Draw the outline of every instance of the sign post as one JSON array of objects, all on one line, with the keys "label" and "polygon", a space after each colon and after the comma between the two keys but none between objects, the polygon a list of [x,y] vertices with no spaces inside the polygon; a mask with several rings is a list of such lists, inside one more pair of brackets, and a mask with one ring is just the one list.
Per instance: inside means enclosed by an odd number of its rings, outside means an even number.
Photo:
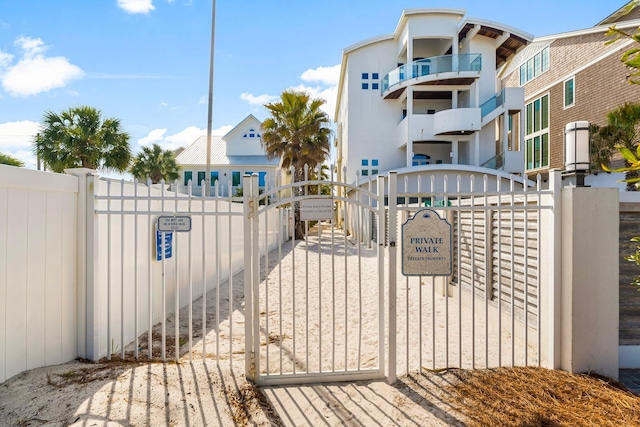
[{"label": "sign post", "polygon": [[448,276],[452,274],[452,234],[451,225],[435,211],[431,209],[422,209],[402,225],[402,273],[406,276]]}]

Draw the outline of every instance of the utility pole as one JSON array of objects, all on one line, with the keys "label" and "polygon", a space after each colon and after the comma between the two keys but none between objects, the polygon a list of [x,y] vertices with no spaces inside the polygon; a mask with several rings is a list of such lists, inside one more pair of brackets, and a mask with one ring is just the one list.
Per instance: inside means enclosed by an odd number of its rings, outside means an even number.
[{"label": "utility pole", "polygon": [[210,53],[209,89],[208,98],[208,109],[207,132],[206,168],[205,183],[205,189],[203,189],[203,195],[206,190],[206,195],[210,197],[211,189],[211,136],[212,128],[213,106],[214,67],[214,52],[215,30],[216,1],[212,0],[212,17],[211,30]]}]

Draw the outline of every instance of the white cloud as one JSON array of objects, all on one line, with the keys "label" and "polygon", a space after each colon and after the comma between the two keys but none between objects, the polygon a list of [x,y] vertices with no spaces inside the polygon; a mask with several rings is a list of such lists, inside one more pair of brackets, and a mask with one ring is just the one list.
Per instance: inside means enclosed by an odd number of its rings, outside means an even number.
[{"label": "white cloud", "polygon": [[262,106],[263,105],[271,102],[277,99],[279,97],[266,94],[260,95],[257,96],[247,92],[240,94],[240,99],[241,99],[247,102],[251,105],[258,105]]},{"label": "white cloud", "polygon": [[321,66],[317,68],[304,71],[300,77],[302,81],[309,82],[319,82],[325,85],[337,85],[339,80],[340,70],[340,64],[337,65],[326,67]]},{"label": "white cloud", "polygon": [[152,0],[117,0],[117,5],[128,13],[134,14],[139,13],[146,14],[155,9],[152,3]]},{"label": "white cloud", "polygon": [[25,168],[35,169],[37,166],[37,159],[31,150],[18,150],[11,152],[5,152],[5,154],[8,154],[15,158],[24,162]]},{"label": "white cloud", "polygon": [[138,140],[138,144],[142,146],[152,145],[152,144],[160,142],[164,139],[164,135],[168,129],[154,129],[145,137]]},{"label": "white cloud", "polygon": [[[190,126],[179,132],[171,135],[166,135],[167,129],[155,129],[149,132],[147,136],[138,140],[138,144],[141,146],[146,146],[158,143],[162,148],[173,150],[180,147],[186,147],[193,143],[197,139],[201,136],[206,135],[207,131],[206,129],[201,129],[195,126]],[[230,125],[225,125],[211,131],[213,136],[221,136],[229,132],[234,127]]]},{"label": "white cloud", "polygon": [[1,51],[0,52],[0,68],[3,68],[9,66],[12,61],[14,56],[8,53]]},{"label": "white cloud", "polygon": [[42,54],[48,49],[41,40],[27,37],[19,37],[14,44],[23,50],[23,56],[15,65],[11,65],[12,55],[0,52],[0,65],[4,68],[0,76],[0,82],[4,90],[13,96],[30,96],[64,86],[73,79],[78,79],[84,77],[84,71],[77,66],[72,64],[65,57],[46,57]]},{"label": "white cloud", "polygon": [[40,38],[34,39],[30,37],[21,36],[13,43],[17,46],[21,48],[24,52],[25,57],[29,58],[44,53],[47,49],[43,42]]},{"label": "white cloud", "polygon": [[326,88],[318,87],[312,87],[301,84],[297,86],[289,88],[298,91],[302,91],[306,92],[310,94],[312,98],[318,98],[323,99],[327,102],[320,109],[326,112],[332,120],[334,114],[337,100],[337,86],[331,86]]},{"label": "white cloud", "polygon": [[0,123],[0,152],[7,154],[24,162],[26,167],[35,169],[36,165],[36,159],[31,150],[34,139],[41,127],[39,123],[26,120],[25,121]]},{"label": "white cloud", "polygon": [[35,135],[38,133],[41,127],[39,123],[31,121],[25,120],[24,121],[0,123],[0,151],[10,154],[7,150],[10,150],[30,148],[34,140]]},{"label": "white cloud", "polygon": [[8,71],[2,76],[2,86],[8,93],[14,96],[28,96],[65,86],[69,81],[83,77],[84,73],[80,68],[68,62],[66,58],[61,57],[47,58],[39,55],[33,58],[27,58],[20,61],[14,66],[10,67]]},{"label": "white cloud", "polygon": [[[317,82],[319,85],[310,86],[303,83],[296,86],[292,86],[288,88],[293,90],[307,92],[314,98],[321,98],[327,102],[320,108],[327,113],[332,118],[334,114],[337,100],[337,85],[339,80],[340,64],[333,66],[321,66],[314,69],[308,69],[300,75],[300,79],[306,82]],[[279,97],[266,94],[256,96],[250,93],[246,92],[240,95],[241,99],[247,102],[251,105],[263,105],[278,99]]]},{"label": "white cloud", "polygon": [[232,125],[223,125],[218,128],[214,129],[212,129],[212,135],[215,136],[223,136],[233,129],[235,127]]}]

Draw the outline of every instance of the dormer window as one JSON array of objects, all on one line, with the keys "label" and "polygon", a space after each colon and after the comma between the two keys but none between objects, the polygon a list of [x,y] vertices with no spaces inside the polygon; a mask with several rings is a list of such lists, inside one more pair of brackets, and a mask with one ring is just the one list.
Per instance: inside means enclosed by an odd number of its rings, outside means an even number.
[{"label": "dormer window", "polygon": [[261,136],[260,134],[255,131],[255,129],[251,128],[249,131],[243,134],[243,138],[260,138]]}]

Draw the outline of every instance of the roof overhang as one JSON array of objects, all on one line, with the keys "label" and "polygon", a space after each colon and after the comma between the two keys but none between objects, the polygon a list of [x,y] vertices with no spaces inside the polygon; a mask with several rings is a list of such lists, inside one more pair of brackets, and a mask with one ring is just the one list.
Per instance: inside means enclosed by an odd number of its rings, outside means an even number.
[{"label": "roof overhang", "polygon": [[510,26],[492,21],[485,20],[477,18],[467,18],[461,24],[458,31],[459,41],[462,42],[471,33],[487,37],[501,42],[496,48],[496,68],[498,68],[508,61],[514,55],[533,40],[534,36],[530,34]]}]

